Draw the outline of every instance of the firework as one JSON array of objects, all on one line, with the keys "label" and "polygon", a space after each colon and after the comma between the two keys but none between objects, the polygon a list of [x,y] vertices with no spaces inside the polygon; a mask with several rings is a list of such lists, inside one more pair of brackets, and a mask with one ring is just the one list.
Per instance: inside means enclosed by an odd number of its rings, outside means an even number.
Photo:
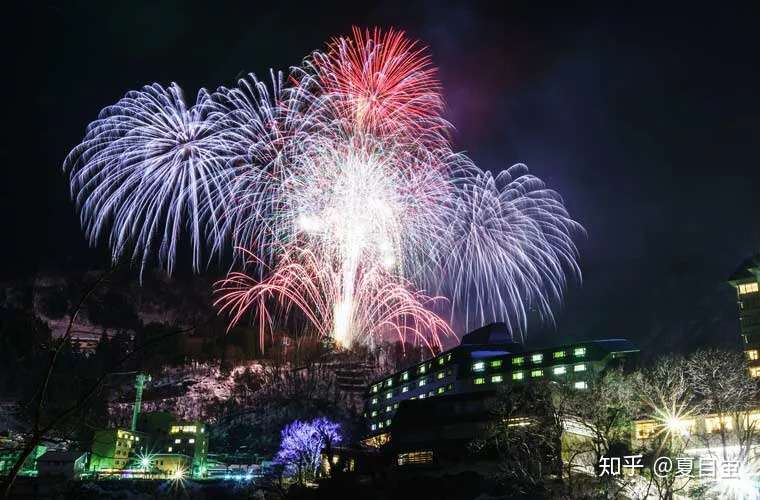
[{"label": "firework", "polygon": [[155,84],[129,93],[117,103],[104,109],[97,120],[89,125],[84,141],[69,154],[63,165],[71,177],[71,193],[80,212],[82,225],[92,245],[107,234],[114,261],[131,250],[131,258],[140,260],[141,271],[152,254],[157,254],[160,264],[171,274],[182,234],[189,231],[193,268],[199,271],[207,239],[219,238],[223,208],[221,191],[228,185],[224,167],[227,154],[217,137],[217,132],[203,116],[210,95],[202,89],[195,104],[189,107],[181,90],[175,83],[166,88]]},{"label": "firework", "polygon": [[583,229],[571,219],[559,196],[519,164],[494,176],[451,148],[436,71],[425,48],[407,38],[402,31],[354,30],[351,37],[338,37],[288,73],[272,73],[268,83],[250,75],[209,95],[202,90],[195,105],[188,108],[177,85],[147,87],[104,110],[66,162],[83,225],[93,244],[108,230],[114,260],[130,249],[143,267],[153,254],[171,272],[182,233],[189,231],[196,271],[204,255],[222,254],[230,244],[244,269],[217,283],[219,310],[230,314],[232,326],[248,315],[259,320],[262,334],[296,308],[321,335],[332,337],[339,345],[370,344],[385,336],[417,340],[437,350],[450,329],[440,316],[448,307],[452,320],[471,328],[487,321],[507,321],[514,333],[524,332],[530,311],[551,322],[553,305],[561,299],[568,275],[580,276],[573,235]]}]

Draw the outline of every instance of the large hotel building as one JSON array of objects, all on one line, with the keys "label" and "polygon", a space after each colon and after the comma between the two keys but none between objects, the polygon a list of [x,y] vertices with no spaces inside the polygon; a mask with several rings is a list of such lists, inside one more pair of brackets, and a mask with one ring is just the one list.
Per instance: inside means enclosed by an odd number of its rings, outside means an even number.
[{"label": "large hotel building", "polygon": [[628,340],[612,339],[578,342],[545,349],[527,350],[519,343],[513,342],[505,324],[496,323],[484,327],[463,336],[460,345],[431,359],[372,383],[366,395],[365,413],[368,436],[384,441],[389,438],[399,406],[406,401],[412,402],[432,398],[493,393],[502,384],[519,384],[541,379],[567,384],[578,390],[586,389],[590,380],[609,367],[638,361],[639,350]]}]

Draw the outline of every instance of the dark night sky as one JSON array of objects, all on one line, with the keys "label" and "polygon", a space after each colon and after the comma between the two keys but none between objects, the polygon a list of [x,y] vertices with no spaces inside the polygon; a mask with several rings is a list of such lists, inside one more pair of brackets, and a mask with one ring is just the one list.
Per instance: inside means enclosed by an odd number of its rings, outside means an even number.
[{"label": "dark night sky", "polygon": [[573,285],[558,315],[557,329],[535,327],[529,332],[531,344],[578,338],[625,336],[637,341],[649,353],[708,344],[730,345],[738,340],[733,292],[723,281],[760,243],[757,190],[760,121],[757,16],[723,7],[720,11],[668,8],[560,10],[517,4],[505,10],[462,2],[444,9],[443,2],[355,2],[352,8],[329,7],[318,1],[300,9],[294,2],[126,2],[114,7],[110,2],[27,2],[22,12],[6,12],[4,78],[4,134],[0,145],[2,210],[5,214],[0,275],[17,277],[43,267],[97,265],[107,261],[105,249],[88,250],[69,201],[60,163],[101,108],[117,100],[127,91],[151,82],[178,82],[191,96],[201,87],[214,88],[250,71],[262,74],[270,67],[286,69],[335,34],[347,33],[351,26],[399,26],[429,45],[441,77],[458,148],[466,151],[483,167],[495,171],[521,161],[563,195],[572,214],[586,227],[589,235],[581,240],[583,286]]}]

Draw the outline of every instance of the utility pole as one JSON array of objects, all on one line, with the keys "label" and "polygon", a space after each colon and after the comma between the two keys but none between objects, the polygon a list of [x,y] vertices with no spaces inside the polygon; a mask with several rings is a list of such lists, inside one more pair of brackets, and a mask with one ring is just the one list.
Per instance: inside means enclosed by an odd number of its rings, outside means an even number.
[{"label": "utility pole", "polygon": [[135,397],[135,401],[131,425],[131,430],[132,432],[136,431],[136,427],[138,418],[140,411],[142,399],[142,395],[145,382],[151,382],[151,376],[143,373],[138,373],[136,377],[135,384],[136,393]]}]

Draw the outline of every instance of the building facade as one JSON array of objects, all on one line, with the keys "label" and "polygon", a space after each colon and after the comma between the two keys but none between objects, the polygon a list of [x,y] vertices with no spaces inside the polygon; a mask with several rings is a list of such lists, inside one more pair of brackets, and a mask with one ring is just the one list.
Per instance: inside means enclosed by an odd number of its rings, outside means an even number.
[{"label": "building facade", "polygon": [[740,334],[743,340],[750,375],[755,378],[760,377],[760,255],[756,255],[745,261],[729,279],[729,283],[735,288],[737,295]]},{"label": "building facade", "polygon": [[494,391],[500,384],[523,383],[533,380],[550,380],[568,384],[579,390],[587,388],[590,380],[604,370],[614,365],[627,365],[638,361],[639,350],[629,341],[622,339],[614,339],[579,342],[546,349],[526,350],[521,344],[513,342],[505,324],[492,324],[465,335],[462,339],[460,345],[433,358],[371,384],[366,395],[365,412],[369,441],[381,444],[388,439],[387,433],[392,429],[395,415],[402,401]]},{"label": "building facade", "polygon": [[94,435],[91,450],[90,470],[95,473],[108,475],[118,473],[127,468],[130,462],[139,454],[147,452],[146,445],[146,436],[142,433],[120,428],[97,430]]},{"label": "building facade", "polygon": [[180,454],[191,458],[191,466],[188,473],[195,477],[202,477],[206,476],[208,448],[208,435],[206,427],[204,423],[197,421],[190,422],[176,422],[172,424],[169,430],[169,437],[165,453],[170,454]]}]

